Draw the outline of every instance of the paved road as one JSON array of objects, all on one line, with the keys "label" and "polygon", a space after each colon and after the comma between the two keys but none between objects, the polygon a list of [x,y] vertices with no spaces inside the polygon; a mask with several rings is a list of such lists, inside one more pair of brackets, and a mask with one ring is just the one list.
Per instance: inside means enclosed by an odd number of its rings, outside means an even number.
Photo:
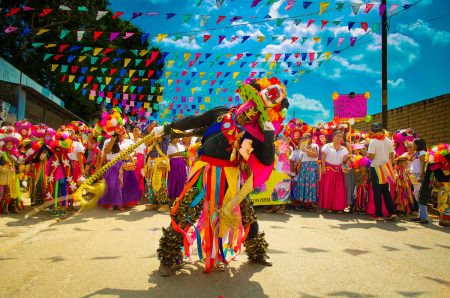
[{"label": "paved road", "polygon": [[266,268],[248,264],[244,255],[230,265],[224,272],[203,273],[199,262],[187,266],[171,278],[161,278],[157,273],[158,263],[156,251],[161,233],[161,227],[167,225],[167,215],[145,212],[141,205],[128,212],[110,212],[100,209],[93,209],[73,217],[57,222],[41,214],[35,218],[23,220],[21,216],[0,216],[0,297],[241,297],[450,297],[450,228],[442,228],[435,224],[424,227],[407,221],[377,223],[361,215],[303,213],[291,210],[286,215],[266,214],[259,210],[260,225],[267,235],[270,246],[269,252],[275,267]]}]

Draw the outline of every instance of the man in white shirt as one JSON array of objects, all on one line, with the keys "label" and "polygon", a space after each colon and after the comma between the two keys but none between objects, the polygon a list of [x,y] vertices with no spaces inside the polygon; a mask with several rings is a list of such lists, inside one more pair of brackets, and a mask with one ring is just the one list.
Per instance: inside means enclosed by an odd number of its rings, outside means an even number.
[{"label": "man in white shirt", "polygon": [[372,160],[371,167],[371,177],[374,196],[374,201],[376,210],[376,214],[372,217],[377,220],[383,220],[382,213],[382,196],[386,207],[390,215],[388,219],[392,220],[396,220],[397,216],[395,215],[396,209],[390,194],[388,180],[390,173],[391,165],[390,163],[394,156],[394,149],[392,141],[385,137],[380,123],[373,123],[371,129],[374,134],[374,138],[370,141],[368,149],[368,157]]}]

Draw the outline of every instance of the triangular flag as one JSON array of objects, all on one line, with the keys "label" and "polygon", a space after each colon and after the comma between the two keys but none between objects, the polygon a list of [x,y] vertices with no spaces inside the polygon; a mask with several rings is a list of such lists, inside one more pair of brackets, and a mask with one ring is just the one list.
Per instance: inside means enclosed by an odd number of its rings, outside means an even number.
[{"label": "triangular flag", "polygon": [[322,24],[320,29],[322,30],[324,27],[328,22],[328,20],[322,20],[321,22]]},{"label": "triangular flag", "polygon": [[204,35],[203,38],[203,42],[204,42],[208,41],[211,37],[211,35]]},{"label": "triangular flag", "polygon": [[296,1],[297,0],[288,0],[287,3],[286,7],[285,8],[286,11],[288,11],[295,5]]},{"label": "triangular flag", "polygon": [[356,42],[357,37],[350,37],[350,46],[354,46],[355,42]]},{"label": "triangular flag", "polygon": [[320,2],[320,6],[319,15],[322,15],[328,7],[331,4],[328,2]]},{"label": "triangular flag", "polygon": [[264,36],[257,36],[258,43],[259,42],[263,42],[264,41],[266,37]]},{"label": "triangular flag", "polygon": [[334,40],[334,37],[328,37],[327,44],[326,46],[328,47],[330,43]]},{"label": "triangular flag", "polygon": [[52,57],[54,54],[47,54],[49,53],[45,54],[44,58],[44,62],[45,61]]},{"label": "triangular flag", "polygon": [[378,23],[372,23],[371,27],[371,31],[373,31],[375,33],[379,33],[380,28],[380,24]]},{"label": "triangular flag", "polygon": [[243,43],[249,39],[251,37],[249,36],[243,36],[242,38],[242,42],[240,43]]},{"label": "triangular flag", "polygon": [[143,15],[143,13],[141,12],[133,12],[132,14],[132,18],[130,19],[134,19],[139,17]]},{"label": "triangular flag", "polygon": [[352,13],[355,15],[357,15],[359,11],[362,4],[363,3],[351,3]]},{"label": "triangular flag", "polygon": [[303,1],[303,5],[304,9],[306,9],[313,3],[310,1]]},{"label": "triangular flag", "polygon": [[314,19],[310,19],[309,21],[308,19],[307,28],[311,26],[309,25],[311,25],[316,21]]},{"label": "triangular flag", "polygon": [[210,17],[211,16],[205,15],[201,15],[200,18],[200,26],[203,27],[205,26],[208,21]]},{"label": "triangular flag", "polygon": [[175,15],[176,17],[176,13],[173,13],[169,12],[171,13],[166,13],[166,20],[173,18]]},{"label": "triangular flag", "polygon": [[372,3],[367,3],[366,2],[365,7],[364,13],[369,13],[372,8],[373,8],[374,4]]},{"label": "triangular flag", "polygon": [[121,37],[124,39],[127,39],[133,36],[135,34],[132,32],[127,32],[126,31],[125,36]]},{"label": "triangular flag", "polygon": [[77,31],[77,40],[79,43],[82,39],[84,35],[85,31]]},{"label": "triangular flag", "polygon": [[52,9],[46,8],[44,9],[43,9],[41,13],[39,15],[40,17],[44,17],[53,11]]},{"label": "triangular flag", "polygon": [[192,14],[184,14],[183,17],[183,23],[185,23],[190,22],[188,21],[192,18]]},{"label": "triangular flag", "polygon": [[110,42],[114,41],[120,34],[119,32],[111,32],[110,35],[110,39],[109,37]]},{"label": "triangular flag", "polygon": [[345,38],[344,37],[340,37],[338,40],[338,47],[341,46],[341,45]]},{"label": "triangular flag", "polygon": [[93,38],[94,41],[98,41],[97,40],[103,33],[103,31],[94,31]]},{"label": "triangular flag", "polygon": [[64,39],[70,32],[70,30],[67,30],[63,29],[62,31],[61,29],[60,35],[60,39]]},{"label": "triangular flag", "polygon": [[159,43],[165,38],[169,35],[167,34],[158,34],[157,37],[157,42]]},{"label": "triangular flag", "polygon": [[95,48],[93,54],[93,56],[97,56],[103,49],[104,48]]},{"label": "triangular flag", "polygon": [[10,16],[12,16],[16,14],[20,11],[20,7],[14,8],[15,7],[11,7],[9,10],[9,12],[5,15],[9,17]]},{"label": "triangular flag", "polygon": [[225,1],[226,0],[216,0],[216,5],[218,8],[222,7]]},{"label": "triangular flag", "polygon": [[251,7],[252,8],[258,5],[262,0],[252,0]]},{"label": "triangular flag", "polygon": [[351,30],[355,24],[355,22],[348,22],[348,30]]},{"label": "triangular flag", "polygon": [[337,2],[336,5],[336,10],[340,12],[341,12],[345,4],[344,2]]},{"label": "triangular flag", "polygon": [[368,23],[366,22],[361,22],[360,24],[362,29],[366,32],[367,32],[368,28]]},{"label": "triangular flag", "polygon": [[107,14],[108,14],[108,11],[98,11],[97,14],[96,18],[97,22],[99,20]]},{"label": "triangular flag", "polygon": [[292,44],[298,40],[300,38],[296,36],[292,36],[291,39],[291,44]]},{"label": "triangular flag", "polygon": [[391,4],[390,11],[390,13],[388,14],[392,15],[396,9],[397,9],[399,5],[397,4]]},{"label": "triangular flag", "polygon": [[379,15],[382,16],[383,16],[384,12],[385,14],[386,8],[386,4],[380,4],[379,7]]},{"label": "triangular flag", "polygon": [[146,42],[147,42],[149,35],[149,33],[143,33],[141,37],[141,44],[144,45],[145,43]]},{"label": "triangular flag", "polygon": [[124,14],[124,12],[121,12],[119,11],[115,13],[112,17],[113,19],[117,19],[118,18]]},{"label": "triangular flag", "polygon": [[[39,29],[37,33],[35,34],[38,36],[39,36],[51,30],[49,29]],[[9,33],[8,31],[7,33]]]}]

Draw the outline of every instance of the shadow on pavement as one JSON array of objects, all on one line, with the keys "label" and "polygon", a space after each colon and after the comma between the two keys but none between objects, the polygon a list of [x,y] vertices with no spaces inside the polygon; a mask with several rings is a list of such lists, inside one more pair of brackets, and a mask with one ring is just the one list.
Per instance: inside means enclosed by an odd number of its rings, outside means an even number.
[{"label": "shadow on pavement", "polygon": [[221,272],[215,271],[209,274],[203,274],[203,265],[199,262],[186,265],[174,275],[169,277],[161,277],[156,270],[149,275],[149,282],[153,285],[147,290],[134,290],[107,288],[101,289],[84,297],[104,296],[127,297],[217,297],[221,296],[226,297],[268,297],[259,283],[250,280],[255,273],[262,271],[266,267],[254,265],[246,263],[237,268],[233,267],[227,267]]}]

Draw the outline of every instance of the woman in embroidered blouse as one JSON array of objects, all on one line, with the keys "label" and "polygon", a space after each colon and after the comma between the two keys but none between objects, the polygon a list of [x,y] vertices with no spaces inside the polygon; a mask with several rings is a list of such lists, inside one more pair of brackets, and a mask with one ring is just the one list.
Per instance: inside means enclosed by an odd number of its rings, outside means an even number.
[{"label": "woman in embroidered blouse", "polygon": [[343,133],[340,131],[334,131],[333,142],[323,146],[322,151],[322,158],[323,162],[321,167],[323,176],[322,177],[320,185],[319,202],[319,208],[325,209],[329,211],[338,211],[340,214],[347,206],[345,183],[344,174],[342,170],[342,164],[345,156],[349,154],[348,150],[342,145],[343,139]]}]

